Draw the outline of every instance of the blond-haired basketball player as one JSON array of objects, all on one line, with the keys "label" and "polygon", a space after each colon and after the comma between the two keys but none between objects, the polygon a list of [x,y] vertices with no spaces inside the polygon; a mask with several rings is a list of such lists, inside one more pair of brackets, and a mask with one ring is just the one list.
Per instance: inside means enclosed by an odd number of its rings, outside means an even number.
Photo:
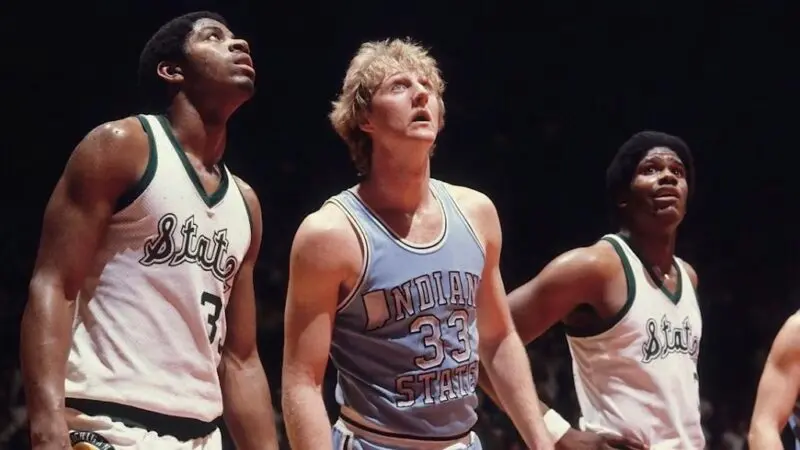
[{"label": "blond-haired basketball player", "polygon": [[[693,160],[689,148],[680,138],[659,132],[638,132],[621,146],[607,170],[607,185],[610,207],[620,227],[618,233],[607,235],[592,245],[571,250],[555,258],[532,280],[508,295],[514,320],[524,342],[531,342],[558,321],[565,323],[568,343],[572,355],[575,386],[582,413],[581,431],[573,429],[553,409],[546,412],[545,421],[561,449],[648,447],[654,449],[699,450],[704,448],[705,442],[700,420],[697,363],[702,327],[702,321],[696,294],[697,276],[693,268],[674,254],[678,228],[684,217],[693,177]],[[490,380],[486,380],[486,389],[491,391]]]},{"label": "blond-haired basketball player", "polygon": [[787,448],[794,450],[800,447],[800,409],[798,399],[800,392],[800,313],[795,313],[785,321],[774,340],[764,368],[759,385],[748,437],[750,450],[769,450]]},{"label": "blond-haired basketball player", "polygon": [[136,116],[106,123],[91,131],[76,147],[46,207],[40,246],[22,326],[22,355],[33,450],[61,450],[75,448],[166,450],[220,450],[222,443],[215,419],[223,414],[238,449],[277,449],[269,387],[257,352],[253,268],[261,241],[261,209],[255,193],[220,162],[225,148],[227,119],[254,94],[254,72],[247,42],[232,35],[223,18],[207,11],[180,16],[163,26],[149,41],[140,57],[140,80],[162,114]]},{"label": "blond-haired basketball player", "polygon": [[[349,65],[341,94],[330,116],[335,128],[350,148],[351,155],[362,177],[359,184],[333,197],[301,223],[292,247],[286,313],[282,400],[288,434],[293,450],[347,449],[360,450],[407,449],[420,450],[449,449],[480,450],[480,440],[471,430],[477,419],[475,412],[479,354],[488,374],[498,387],[499,397],[528,445],[535,449],[553,448],[542,425],[528,361],[512,324],[498,267],[501,248],[500,224],[493,203],[481,193],[430,178],[430,155],[444,119],[443,84],[435,60],[419,45],[400,40],[364,43]],[[337,397],[342,413],[332,433],[322,396],[322,380],[330,354],[338,374]]]}]

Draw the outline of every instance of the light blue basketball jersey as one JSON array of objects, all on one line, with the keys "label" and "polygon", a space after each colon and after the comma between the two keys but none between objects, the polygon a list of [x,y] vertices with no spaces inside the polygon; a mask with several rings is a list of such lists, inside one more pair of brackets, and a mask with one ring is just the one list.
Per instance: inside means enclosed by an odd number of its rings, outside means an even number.
[{"label": "light blue basketball jersey", "polygon": [[345,191],[328,200],[341,208],[355,225],[364,243],[364,271],[354,292],[339,305],[332,339],[331,358],[338,371],[336,398],[342,408],[351,410],[379,430],[388,430],[398,437],[417,439],[447,438],[467,434],[476,422],[478,367],[478,336],[476,324],[476,294],[484,264],[484,253],[477,237],[442,182],[431,180],[431,191],[444,213],[443,233],[432,244],[416,246],[399,238],[351,191]]}]

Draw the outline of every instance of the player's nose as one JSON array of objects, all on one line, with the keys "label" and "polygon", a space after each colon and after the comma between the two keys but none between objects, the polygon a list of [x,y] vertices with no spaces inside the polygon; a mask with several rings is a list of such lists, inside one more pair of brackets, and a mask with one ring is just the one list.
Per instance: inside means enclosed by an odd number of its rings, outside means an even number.
[{"label": "player's nose", "polygon": [[659,176],[658,180],[659,184],[664,185],[677,185],[678,179],[676,175],[672,171],[667,169],[668,170],[662,170]]},{"label": "player's nose", "polygon": [[241,52],[245,53],[250,54],[250,48],[249,44],[246,40],[242,39],[232,39],[229,48],[230,52]]},{"label": "player's nose", "polygon": [[412,99],[413,107],[423,107],[427,105],[429,98],[429,93],[425,88],[420,86],[416,90]]}]

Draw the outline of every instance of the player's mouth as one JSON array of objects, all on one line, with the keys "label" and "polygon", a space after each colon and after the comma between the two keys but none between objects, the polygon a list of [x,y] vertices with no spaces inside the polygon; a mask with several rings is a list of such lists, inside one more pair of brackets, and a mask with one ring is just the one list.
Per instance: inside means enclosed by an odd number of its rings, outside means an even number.
[{"label": "player's mouth", "polygon": [[663,187],[656,190],[654,194],[654,198],[658,200],[669,201],[676,201],[680,199],[680,193],[677,188],[671,187]]},{"label": "player's mouth", "polygon": [[255,75],[255,71],[252,58],[248,54],[244,53],[234,59],[234,63],[237,67],[241,68],[246,72],[254,76]]},{"label": "player's mouth", "polygon": [[432,118],[429,112],[425,109],[421,109],[416,111],[412,117],[411,123],[423,123],[430,124]]}]

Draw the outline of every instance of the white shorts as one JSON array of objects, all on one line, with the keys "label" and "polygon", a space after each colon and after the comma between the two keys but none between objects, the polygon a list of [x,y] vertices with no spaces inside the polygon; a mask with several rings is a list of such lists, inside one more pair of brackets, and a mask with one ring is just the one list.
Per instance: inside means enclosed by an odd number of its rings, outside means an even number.
[{"label": "white shorts", "polygon": [[222,442],[221,433],[219,428],[207,436],[189,441],[180,441],[171,436],[161,436],[154,432],[139,428],[129,427],[106,416],[90,416],[68,407],[65,414],[74,450],[108,450],[112,448],[116,450],[222,450]]}]

